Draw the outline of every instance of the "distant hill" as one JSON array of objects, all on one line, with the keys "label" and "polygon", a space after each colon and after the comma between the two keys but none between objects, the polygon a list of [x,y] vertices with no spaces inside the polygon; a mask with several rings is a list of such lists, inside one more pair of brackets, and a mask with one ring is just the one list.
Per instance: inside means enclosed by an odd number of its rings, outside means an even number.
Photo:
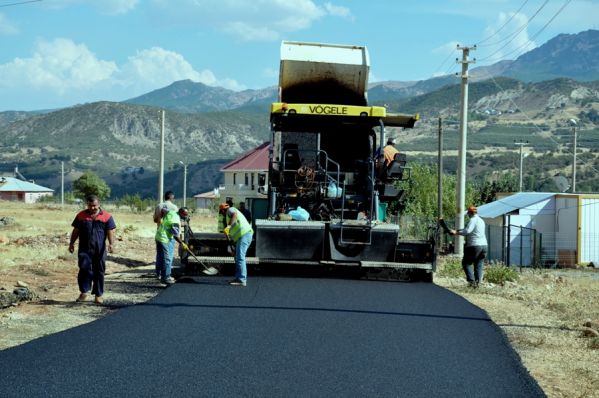
[{"label": "distant hill", "polygon": [[590,30],[575,34],[561,34],[542,45],[522,55],[516,60],[504,71],[503,75],[526,81],[536,82],[564,77],[582,81],[588,81],[599,80],[599,30]]},{"label": "distant hill", "polygon": [[268,104],[275,101],[277,89],[273,87],[260,90],[246,90],[237,92],[219,87],[213,87],[200,83],[189,80],[184,80],[175,82],[168,86],[128,100],[124,103],[153,106],[189,113],[222,111],[243,108],[253,110],[256,105],[264,104]]},{"label": "distant hill", "polygon": [[[107,102],[97,102],[18,120],[1,128],[0,133],[3,137],[0,148],[0,170],[12,170],[16,164],[24,175],[41,183],[56,176],[61,162],[65,162],[67,170],[71,170],[73,179],[84,170],[92,170],[104,177],[125,180],[131,173],[140,179],[147,177],[158,168],[160,136],[160,113],[158,108],[128,104]],[[191,114],[168,111],[165,120],[165,164],[168,170],[180,161],[192,164],[221,159],[229,160],[269,139],[269,124],[267,115],[236,112],[220,112]],[[140,172],[130,173],[128,169],[138,170],[142,168],[144,176]],[[213,177],[206,177],[204,181],[211,181]],[[214,186],[206,186],[207,191]]]},{"label": "distant hill", "polygon": [[[470,82],[480,82],[495,77],[506,77],[526,82],[538,82],[563,78],[585,82],[599,80],[599,30],[589,30],[575,34],[561,34],[542,45],[522,55],[515,60],[504,60],[489,66],[478,67],[473,63],[470,73]],[[390,101],[396,102],[399,100],[429,93],[437,90],[444,86],[460,84],[459,77],[452,75],[448,75],[415,82],[406,82],[390,81],[373,83],[369,90],[369,100],[378,104]]]},{"label": "distant hill", "polygon": [[[177,161],[189,163],[189,180],[198,184],[191,192],[211,190],[221,177],[217,170],[227,161],[270,138],[268,114],[270,105],[277,97],[276,87],[238,92],[184,80],[122,103],[99,102],[53,111],[27,112],[0,112],[0,171],[11,171],[17,163],[22,173],[40,183],[57,188],[60,163],[65,161],[69,180],[78,177],[82,171],[92,170],[109,180],[115,194],[142,192],[153,192],[155,187],[160,131],[159,108],[166,109],[166,165],[169,172],[168,183],[180,186],[182,175]],[[567,123],[570,118],[576,118],[585,131],[579,142],[585,152],[581,158],[592,156],[599,148],[595,132],[599,133],[599,31],[591,30],[574,35],[560,35],[514,61],[503,61],[491,66],[472,69],[469,90],[470,131],[478,136],[471,143],[478,148],[506,146],[513,142],[512,134],[530,134],[530,129],[544,132],[537,145],[545,149],[565,148],[570,130]],[[401,132],[407,150],[429,150],[436,127],[433,120],[441,115],[450,126],[459,119],[460,80],[453,76],[444,76],[416,82],[391,81],[371,83],[368,93],[370,105],[386,105],[391,112],[420,113],[422,118],[414,130]],[[482,173],[487,166],[477,165],[476,173]]]}]

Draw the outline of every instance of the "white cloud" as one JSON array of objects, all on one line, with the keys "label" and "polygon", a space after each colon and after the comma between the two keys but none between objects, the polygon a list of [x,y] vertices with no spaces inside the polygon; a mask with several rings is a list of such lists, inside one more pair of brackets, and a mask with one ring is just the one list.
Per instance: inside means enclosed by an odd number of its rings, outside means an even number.
[{"label": "white cloud", "polygon": [[279,75],[279,71],[280,70],[269,67],[268,68],[264,68],[262,71],[262,76],[271,79],[278,79]]},{"label": "white cloud", "polygon": [[0,87],[17,88],[50,89],[59,94],[63,94],[69,90],[89,89],[109,80],[118,67],[114,62],[100,60],[82,44],[76,44],[69,39],[59,38],[52,41],[38,41],[30,58],[16,58],[11,62],[0,65]]},{"label": "white cloud", "polygon": [[[593,29],[599,29],[599,21],[596,16],[599,15],[599,1],[595,0],[577,0],[569,3],[555,19],[551,23],[550,28],[554,31],[561,33],[577,33],[582,30]],[[551,5],[553,8],[547,13],[553,16],[563,4],[561,1]]]},{"label": "white cloud", "polygon": [[327,11],[329,15],[334,16],[346,18],[351,20],[355,20],[352,14],[350,9],[346,7],[333,5],[333,4],[328,2],[324,4],[324,7]]},{"label": "white cloud", "polygon": [[256,0],[252,1],[242,0],[180,0],[174,8],[170,2],[163,0],[154,0],[154,4],[158,13],[156,17],[164,23],[206,26],[230,35],[244,41],[269,41],[278,40],[287,33],[308,29],[317,21],[328,16],[335,17],[340,17],[351,20],[353,17],[349,8],[335,5],[329,2],[320,5],[311,0]]},{"label": "white cloud", "polygon": [[242,22],[236,22],[225,23],[223,30],[230,35],[238,37],[246,41],[274,41],[279,39],[279,33],[265,26],[255,26]]},{"label": "white cloud", "polygon": [[103,0],[101,3],[96,0],[90,0],[89,2],[93,4],[102,12],[107,14],[116,15],[125,14],[134,9],[138,4],[140,0]]},{"label": "white cloud", "polygon": [[461,53],[457,51],[457,47],[460,43],[456,41],[450,41],[441,46],[437,47],[432,50],[432,54],[438,55],[438,64],[433,66],[437,69],[433,71],[433,72],[431,77],[435,77],[447,75],[457,69],[458,69],[455,59],[459,57]]},{"label": "white cloud", "polygon": [[213,72],[209,70],[196,71],[190,63],[185,60],[183,56],[175,52],[166,50],[159,47],[152,48],[140,51],[135,55],[129,57],[127,62],[116,75],[115,79],[120,85],[133,87],[143,91],[150,90],[165,86],[175,81],[187,79],[197,82],[212,86],[219,86],[235,90],[241,90],[246,88],[234,80],[230,79],[225,79],[221,80],[217,79]]},{"label": "white cloud", "polygon": [[92,6],[102,14],[113,15],[121,15],[133,10],[139,4],[140,0],[104,0],[100,1],[96,0],[54,0],[51,2],[43,2],[44,6],[55,9],[60,9],[75,5],[85,5]]},{"label": "white cloud", "polygon": [[[238,91],[247,88],[231,78],[218,79],[212,71],[206,69],[198,71],[180,54],[158,47],[142,50],[129,57],[123,65],[119,65],[114,61],[100,59],[83,44],[78,44],[69,39],[58,38],[51,41],[41,40],[37,42],[30,57],[13,59],[10,63],[0,64],[0,96],[7,98],[32,98],[57,96],[62,98],[62,102],[75,103],[80,101],[107,100],[123,100],[170,84],[175,81],[187,79],[213,86],[219,86]],[[55,97],[53,103],[61,102]],[[30,104],[34,110],[36,105]]]},{"label": "white cloud", "polygon": [[4,14],[0,13],[0,35],[10,35],[18,33],[19,31],[16,26],[12,24]]},{"label": "white cloud", "polygon": [[504,59],[515,59],[520,55],[535,48],[536,44],[529,39],[527,22],[529,18],[522,14],[508,14],[501,12],[495,24],[486,28],[484,35],[488,40],[483,40],[478,47],[479,57],[489,64],[497,62]]}]

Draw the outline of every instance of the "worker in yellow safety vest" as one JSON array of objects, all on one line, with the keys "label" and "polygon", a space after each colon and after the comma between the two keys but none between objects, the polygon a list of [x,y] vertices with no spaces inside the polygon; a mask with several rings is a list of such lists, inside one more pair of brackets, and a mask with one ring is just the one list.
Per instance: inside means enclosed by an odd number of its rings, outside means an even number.
[{"label": "worker in yellow safety vest", "polygon": [[219,212],[225,218],[226,226],[223,231],[229,240],[235,243],[235,278],[228,283],[233,286],[246,286],[247,282],[247,275],[246,254],[252,241],[253,231],[250,224],[241,211],[233,207],[226,203],[219,204]]}]

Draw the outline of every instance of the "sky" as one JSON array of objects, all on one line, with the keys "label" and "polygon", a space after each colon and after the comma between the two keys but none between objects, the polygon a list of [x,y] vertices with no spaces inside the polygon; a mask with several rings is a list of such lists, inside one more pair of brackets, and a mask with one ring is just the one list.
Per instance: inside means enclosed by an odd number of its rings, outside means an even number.
[{"label": "sky", "polygon": [[572,34],[591,29],[599,29],[599,0],[299,0],[0,0],[0,111],[54,109],[102,100],[121,101],[167,86],[175,81],[186,79],[233,90],[259,89],[277,85],[280,47],[283,40],[362,45],[368,48],[370,60],[370,83],[389,80],[414,81],[457,72],[460,67],[454,60],[462,55],[455,46],[478,46],[469,55],[477,61],[472,67],[488,65],[504,59],[513,59],[562,33]]}]

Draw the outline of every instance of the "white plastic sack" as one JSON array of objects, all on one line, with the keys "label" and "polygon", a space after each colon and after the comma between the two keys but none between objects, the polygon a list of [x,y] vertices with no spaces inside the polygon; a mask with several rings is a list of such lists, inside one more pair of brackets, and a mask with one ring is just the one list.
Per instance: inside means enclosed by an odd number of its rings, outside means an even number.
[{"label": "white plastic sack", "polygon": [[305,221],[309,220],[309,213],[304,209],[299,206],[294,210],[290,210],[288,214],[292,217],[292,220],[301,221]]}]

